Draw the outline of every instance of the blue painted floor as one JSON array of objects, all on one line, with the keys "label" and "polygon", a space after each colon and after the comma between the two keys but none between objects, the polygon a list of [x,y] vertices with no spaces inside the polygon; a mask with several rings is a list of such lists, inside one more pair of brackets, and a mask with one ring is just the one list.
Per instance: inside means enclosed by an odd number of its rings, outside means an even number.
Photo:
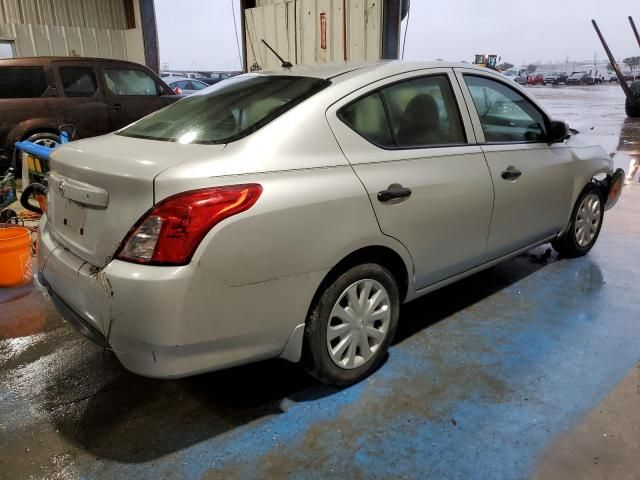
[{"label": "blue painted floor", "polygon": [[293,365],[276,360],[178,381],[155,381],[124,372],[115,359],[76,334],[33,289],[0,292],[0,478],[216,479],[297,478],[523,479],[531,476],[538,457],[559,433],[570,428],[598,404],[640,359],[640,235],[633,233],[633,225],[640,220],[640,186],[630,186],[630,208],[605,218],[605,227],[597,245],[586,258],[561,260],[545,246],[404,306],[397,340],[382,368],[363,383],[340,391],[321,386]]}]

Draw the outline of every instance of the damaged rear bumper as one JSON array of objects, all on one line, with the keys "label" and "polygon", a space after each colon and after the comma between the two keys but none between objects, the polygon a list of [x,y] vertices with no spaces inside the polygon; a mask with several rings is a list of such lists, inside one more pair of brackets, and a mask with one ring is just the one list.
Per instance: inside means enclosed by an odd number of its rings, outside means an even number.
[{"label": "damaged rear bumper", "polygon": [[195,263],[177,267],[148,266],[113,260],[102,269],[96,268],[64,248],[56,239],[43,215],[39,233],[38,269],[40,282],[48,290],[57,309],[74,328],[91,340],[112,350],[124,367],[133,372],[147,377],[162,378],[181,377],[278,356],[285,350],[294,330],[305,318],[308,302],[326,272],[322,271],[242,286],[227,286]]}]

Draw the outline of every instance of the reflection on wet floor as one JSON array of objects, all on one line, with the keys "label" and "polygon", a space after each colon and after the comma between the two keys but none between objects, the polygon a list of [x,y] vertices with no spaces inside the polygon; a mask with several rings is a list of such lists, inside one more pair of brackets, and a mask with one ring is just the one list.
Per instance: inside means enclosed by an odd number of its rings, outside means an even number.
[{"label": "reflection on wet floor", "polygon": [[633,119],[627,118],[624,122],[621,130],[617,155],[624,155],[628,156],[629,166],[627,173],[627,183],[640,183],[640,118]]},{"label": "reflection on wet floor", "polygon": [[624,108],[625,97],[620,87],[616,84],[610,85],[564,87],[530,87],[526,90],[537,98],[556,119],[568,122],[571,127],[577,129],[584,138],[603,146],[612,157],[615,168],[622,168],[627,175],[627,183],[640,184],[640,119],[627,118]]}]

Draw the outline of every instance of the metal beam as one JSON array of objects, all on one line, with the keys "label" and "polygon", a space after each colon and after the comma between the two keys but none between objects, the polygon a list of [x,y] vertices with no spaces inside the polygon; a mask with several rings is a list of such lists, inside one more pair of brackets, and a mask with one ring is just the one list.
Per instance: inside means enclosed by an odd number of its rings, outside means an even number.
[{"label": "metal beam", "polygon": [[400,0],[386,0],[383,6],[382,37],[382,59],[399,59],[400,37],[401,11],[403,2]]},{"label": "metal beam", "polygon": [[139,0],[144,50],[146,65],[158,74],[160,69],[159,56],[159,50],[157,28],[154,4],[154,0]]},{"label": "metal beam", "polygon": [[601,42],[609,60],[619,80],[621,86],[627,98],[631,102],[635,104],[638,102],[638,98],[633,94],[628,85],[621,71],[598,26],[595,20],[592,20],[592,24]]},{"label": "metal beam", "polygon": [[628,18],[630,23],[636,39],[639,46],[640,46],[640,36],[637,29],[633,19],[630,15]]}]

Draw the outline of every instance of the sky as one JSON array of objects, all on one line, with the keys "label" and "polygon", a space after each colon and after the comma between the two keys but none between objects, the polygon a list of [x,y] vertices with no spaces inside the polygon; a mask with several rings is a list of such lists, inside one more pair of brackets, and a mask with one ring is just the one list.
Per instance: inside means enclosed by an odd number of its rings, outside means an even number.
[{"label": "sky", "polygon": [[[593,60],[595,52],[599,63],[605,63],[605,54],[590,22],[592,18],[596,19],[614,54],[619,59],[640,54],[640,48],[635,41],[627,17],[632,14],[640,29],[640,0],[412,0],[404,58],[408,60],[433,60],[437,58],[453,61],[472,61],[476,53],[494,53],[514,65],[553,61],[564,63],[567,57],[571,60]],[[239,0],[191,0],[187,4],[172,0],[155,0],[159,38],[161,63],[167,63],[172,70],[239,70],[241,66],[236,41],[231,4],[235,5],[236,18],[239,23]]]}]

